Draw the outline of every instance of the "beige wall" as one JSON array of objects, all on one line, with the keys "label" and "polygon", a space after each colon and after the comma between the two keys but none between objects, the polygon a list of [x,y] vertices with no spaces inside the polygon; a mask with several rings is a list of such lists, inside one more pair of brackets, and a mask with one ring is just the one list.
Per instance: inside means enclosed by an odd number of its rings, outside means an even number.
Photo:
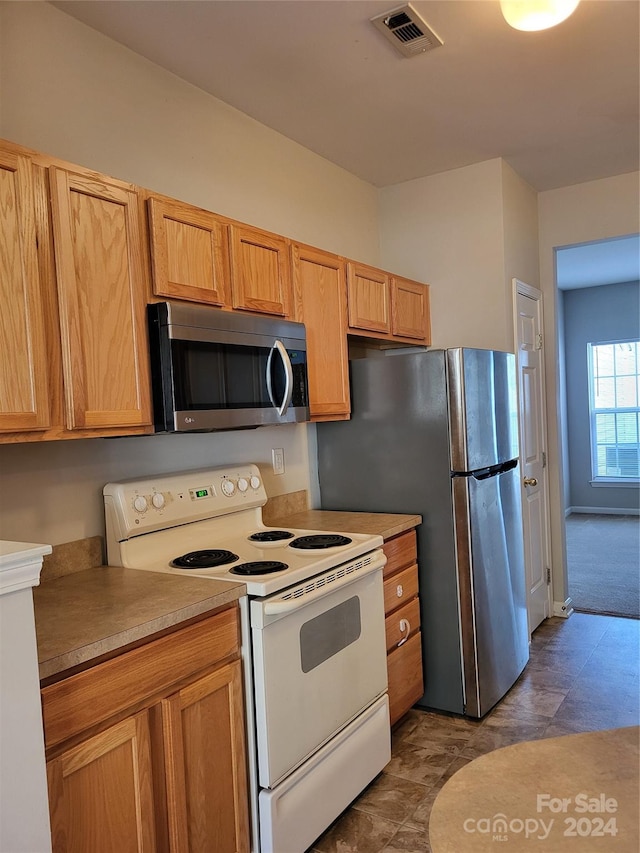
[{"label": "beige wall", "polygon": [[382,189],[380,193],[381,263],[385,268],[430,284],[434,347],[471,346],[505,349],[509,341],[504,316],[504,275],[501,179],[501,159],[493,160]]},{"label": "beige wall", "polygon": [[503,232],[504,238],[504,308],[505,326],[511,333],[507,348],[512,351],[514,347],[513,280],[515,278],[537,288],[539,283],[537,192],[518,175],[506,162],[502,161]]},{"label": "beige wall", "polygon": [[[374,264],[379,263],[377,193],[373,187],[138,56],[43,2],[15,3],[0,3],[0,136],[25,145],[291,237]],[[106,481],[152,473],[247,461],[261,465],[270,495],[308,488],[315,428],[304,426],[286,426],[231,433],[107,440],[52,442],[41,445],[0,446],[0,538],[56,544],[103,532],[102,487]],[[276,477],[270,474],[271,447],[284,447],[286,474]]]},{"label": "beige wall", "polygon": [[380,193],[381,245],[382,264],[392,270],[430,283],[433,324],[433,347],[471,346],[509,350],[513,349],[512,278],[517,277],[537,287],[538,275],[536,192],[501,159],[493,160],[382,189]]},{"label": "beige wall", "polygon": [[545,367],[548,419],[552,552],[554,602],[563,602],[567,597],[566,556],[564,534],[563,442],[561,412],[563,403],[562,392],[564,379],[560,376],[561,353],[558,348],[557,334],[559,313],[556,288],[555,249],[572,245],[607,239],[640,232],[640,173],[635,172],[600,180],[543,192],[538,195],[539,231],[540,284],[544,299],[544,318],[546,334]]}]

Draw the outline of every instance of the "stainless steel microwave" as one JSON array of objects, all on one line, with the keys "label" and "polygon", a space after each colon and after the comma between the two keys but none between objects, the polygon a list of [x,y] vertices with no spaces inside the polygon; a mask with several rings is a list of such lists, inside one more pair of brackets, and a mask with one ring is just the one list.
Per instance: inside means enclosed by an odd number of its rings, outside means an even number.
[{"label": "stainless steel microwave", "polygon": [[155,430],[159,432],[178,432],[224,430],[309,421],[305,328],[302,324],[275,318],[245,315],[204,306],[172,302],[149,304],[148,314]]}]

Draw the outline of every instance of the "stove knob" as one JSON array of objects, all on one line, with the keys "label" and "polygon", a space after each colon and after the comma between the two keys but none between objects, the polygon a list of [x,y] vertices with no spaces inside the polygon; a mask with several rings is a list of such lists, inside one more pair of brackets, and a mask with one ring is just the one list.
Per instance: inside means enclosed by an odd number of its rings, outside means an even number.
[{"label": "stove knob", "polygon": [[255,475],[253,476],[252,476],[250,480],[250,484],[252,489],[257,490],[260,486],[261,482],[259,477]]},{"label": "stove knob", "polygon": [[237,487],[239,491],[243,493],[246,492],[249,486],[249,483],[246,478],[242,477],[237,480]]},{"label": "stove knob", "polygon": [[157,492],[153,494],[152,501],[154,508],[158,509],[162,509],[165,505],[165,498],[163,494]]},{"label": "stove knob", "polygon": [[146,511],[148,507],[148,503],[146,497],[139,495],[135,497],[133,503],[133,507],[137,512],[142,513]]},{"label": "stove knob", "polygon": [[221,483],[221,490],[225,496],[230,497],[235,493],[235,483],[231,480],[227,479],[223,479]]}]

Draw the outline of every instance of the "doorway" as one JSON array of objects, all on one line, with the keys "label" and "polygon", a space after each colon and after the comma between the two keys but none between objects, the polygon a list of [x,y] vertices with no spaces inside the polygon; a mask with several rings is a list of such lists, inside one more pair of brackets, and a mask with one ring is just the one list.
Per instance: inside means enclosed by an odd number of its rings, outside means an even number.
[{"label": "doorway", "polygon": [[574,610],[640,618],[640,526],[639,509],[640,487],[640,426],[638,361],[640,354],[640,245],[638,235],[556,249],[558,300],[558,337],[561,362],[564,366],[564,493],[568,591]]}]

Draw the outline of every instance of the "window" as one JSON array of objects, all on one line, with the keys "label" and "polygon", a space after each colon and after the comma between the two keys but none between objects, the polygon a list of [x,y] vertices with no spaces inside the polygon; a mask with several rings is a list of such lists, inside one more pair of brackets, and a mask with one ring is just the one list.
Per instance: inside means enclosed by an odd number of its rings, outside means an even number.
[{"label": "window", "polygon": [[593,480],[638,482],[640,474],[640,435],[639,422],[640,374],[640,341],[623,341],[622,342],[592,343],[588,345],[590,397],[590,420],[592,467]]}]

